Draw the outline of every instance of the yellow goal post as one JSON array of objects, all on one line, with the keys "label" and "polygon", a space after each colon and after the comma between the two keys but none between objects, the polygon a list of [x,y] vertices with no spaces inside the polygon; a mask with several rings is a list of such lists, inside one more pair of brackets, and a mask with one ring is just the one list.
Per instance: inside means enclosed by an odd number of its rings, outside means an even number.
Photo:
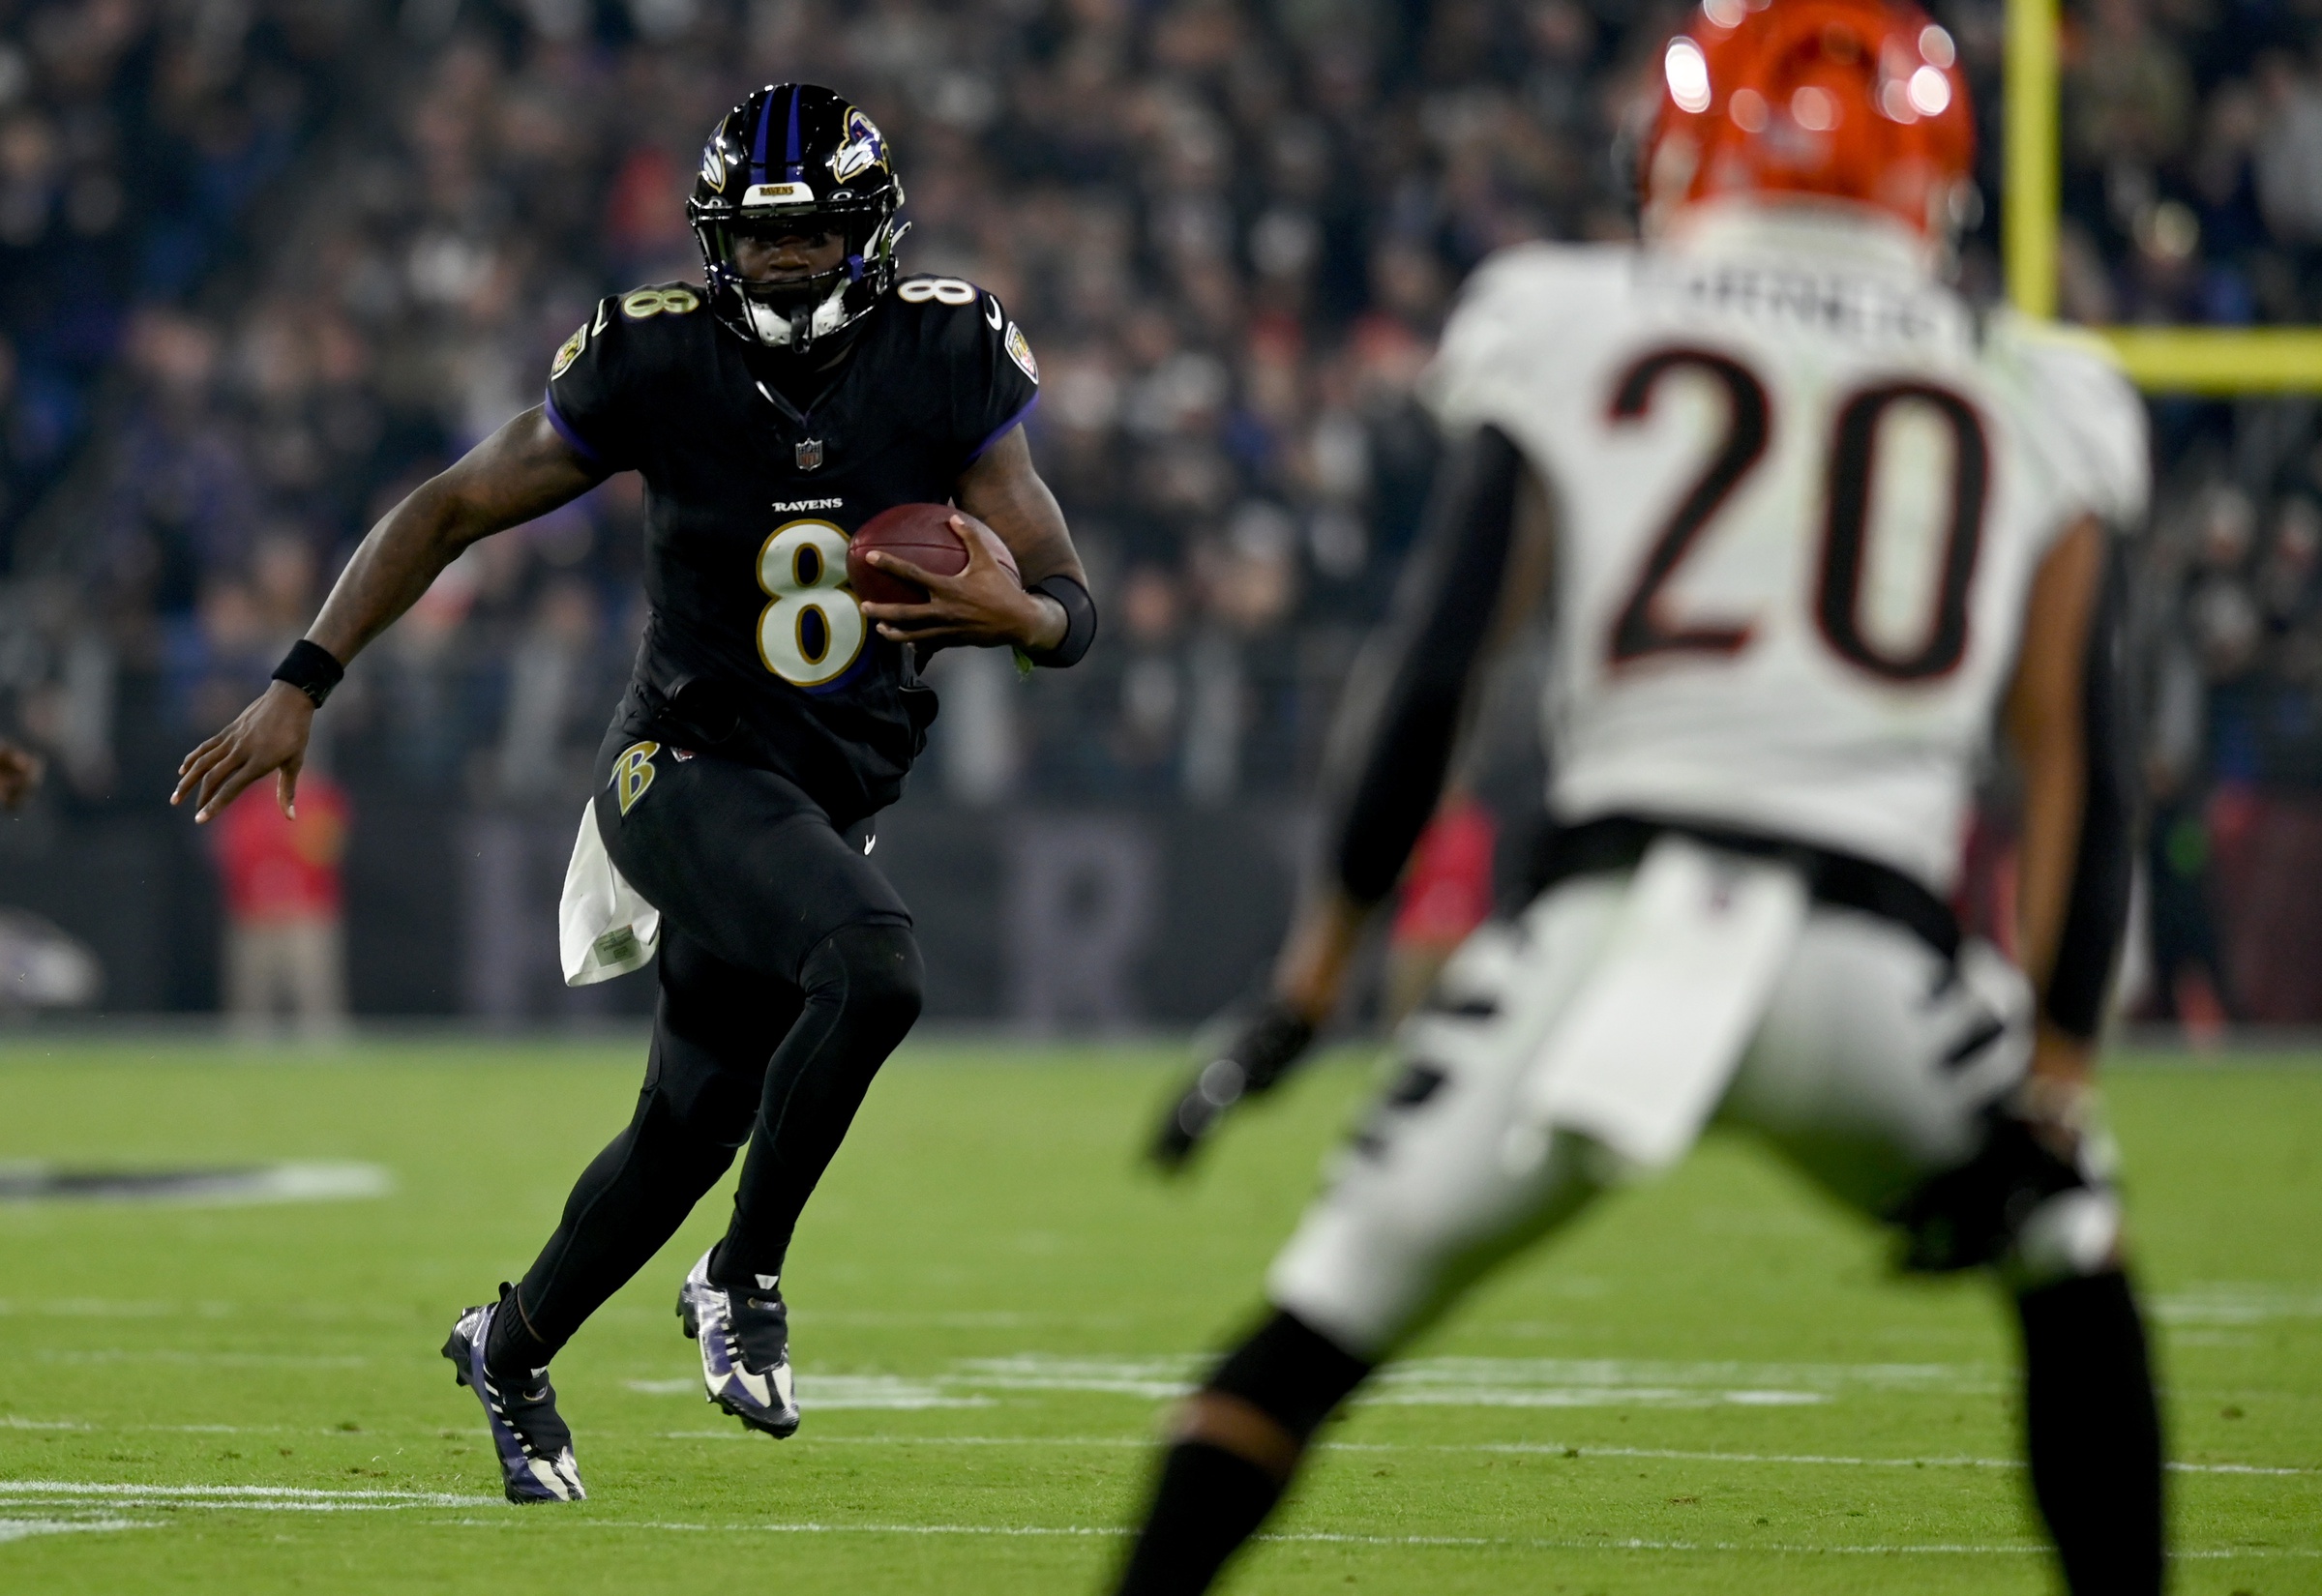
[{"label": "yellow goal post", "polygon": [[[2009,298],[2019,310],[2047,319],[2055,315],[2061,192],[2059,0],[2008,0],[2005,78],[2005,137],[2002,220],[2005,273]],[[2134,326],[2089,329],[2109,345],[2131,379],[2147,392],[2216,395],[2322,390],[2322,327],[2234,328]]]}]

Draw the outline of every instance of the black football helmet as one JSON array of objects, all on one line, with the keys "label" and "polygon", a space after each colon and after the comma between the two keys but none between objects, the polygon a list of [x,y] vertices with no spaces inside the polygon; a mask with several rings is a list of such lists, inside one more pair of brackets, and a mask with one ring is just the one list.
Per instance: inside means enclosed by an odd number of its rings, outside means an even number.
[{"label": "black football helmet", "polygon": [[[801,351],[861,318],[892,283],[897,271],[896,247],[908,225],[895,217],[905,197],[882,134],[865,113],[826,87],[784,82],[759,89],[729,112],[709,135],[686,213],[702,253],[710,307],[721,322],[751,342]],[[745,281],[735,266],[736,237],[768,237],[824,230],[844,236],[847,251],[841,265],[808,279],[779,283]]]}]

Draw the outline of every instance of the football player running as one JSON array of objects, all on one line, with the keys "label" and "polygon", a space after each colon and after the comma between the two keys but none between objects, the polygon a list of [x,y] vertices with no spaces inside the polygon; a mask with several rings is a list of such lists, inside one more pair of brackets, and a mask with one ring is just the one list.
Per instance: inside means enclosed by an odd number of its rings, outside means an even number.
[{"label": "football player running", "polygon": [[[546,398],[410,495],[372,529],[264,696],[187,758],[175,794],[207,820],[269,772],[287,811],[314,714],[350,662],[472,542],[533,518],[625,469],[645,479],[649,618],[632,680],[598,756],[595,797],[576,856],[659,912],[659,993],[650,1056],[633,1120],[582,1172],[556,1229],[521,1281],[461,1316],[443,1351],[483,1404],[512,1500],[574,1500],[584,1494],[547,1367],[591,1313],[651,1257],[746,1146],[729,1227],[682,1283],[678,1312],[700,1347],[708,1398],[748,1426],[783,1437],[798,1428],[781,1277],[795,1223],[881,1063],[918,1016],[923,972],[905,903],[848,834],[896,799],[937,709],[916,664],[931,645],[1008,645],[1043,665],[1071,665],[1089,646],[1097,619],[1060,511],[1033,468],[1021,423],[1037,397],[1037,368],[1023,335],[993,296],[957,278],[896,278],[903,188],[872,119],[824,87],[786,83],[756,91],[712,130],[687,212],[704,258],[705,285],[661,283],[604,300],[555,357]],[[968,558],[958,576],[937,576],[886,552],[869,561],[928,590],[924,604],[860,604],[846,582],[849,532],[892,505],[949,501]],[[640,961],[650,920],[608,926],[594,947]]]},{"label": "football player running", "polygon": [[[1330,810],[1327,883],[1303,905],[1276,969],[1271,1006],[1199,1079],[1162,1136],[1163,1158],[1181,1159],[1236,1098],[1281,1075],[1332,1006],[1354,941],[1436,805],[1462,709],[1491,642],[1544,605],[1553,628],[1551,832],[1526,910],[1464,943],[1399,1039],[1402,1067],[1267,1277],[1270,1313],[1185,1404],[1118,1590],[1129,1596],[1197,1592],[1269,1514],[1324,1419],[1482,1275],[1622,1181],[1679,1160],[1712,1115],[1749,1128],[1842,1201],[1899,1229],[1910,1267],[1989,1270],[2018,1310],[2031,1485],[2074,1593],[2155,1593],[2163,1582],[2162,1445],[2140,1315],[2123,1267],[2119,1208],[2090,1115],[2093,1045],[2125,915],[2130,828],[2115,672],[2121,597],[2109,531],[2140,517],[2148,485],[2141,407],[2099,356],[2004,313],[1980,317],[1940,280],[1951,229],[1970,199],[1971,117],[1950,37],[1912,7],[1874,0],[1708,0],[1665,51],[1665,90],[1643,161],[1644,247],[1519,247],[1483,265],[1449,323],[1430,386],[1452,449],[1430,508],[1425,547],[1348,709]],[[2018,966],[1962,935],[1949,908],[1977,766],[1996,718],[2024,781]]]}]

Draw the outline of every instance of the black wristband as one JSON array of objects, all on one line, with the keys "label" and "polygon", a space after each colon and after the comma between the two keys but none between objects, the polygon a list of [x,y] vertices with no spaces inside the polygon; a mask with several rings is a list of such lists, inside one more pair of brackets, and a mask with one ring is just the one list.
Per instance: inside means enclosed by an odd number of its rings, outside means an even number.
[{"label": "black wristband", "polygon": [[1028,590],[1046,595],[1061,605],[1067,619],[1066,632],[1057,644],[1045,650],[1027,650],[1026,655],[1037,665],[1058,668],[1068,667],[1078,663],[1091,646],[1097,631],[1097,613],[1091,597],[1082,582],[1066,575],[1054,575],[1035,584]]},{"label": "black wristband", "polygon": [[327,650],[308,639],[301,637],[272,673],[272,679],[283,682],[304,693],[318,709],[343,678],[344,666]]}]

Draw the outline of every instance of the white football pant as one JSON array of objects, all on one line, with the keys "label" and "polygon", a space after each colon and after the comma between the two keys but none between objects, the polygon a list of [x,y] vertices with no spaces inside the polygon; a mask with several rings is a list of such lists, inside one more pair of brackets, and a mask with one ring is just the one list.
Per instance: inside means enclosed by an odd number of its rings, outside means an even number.
[{"label": "white football pant", "polygon": [[[1504,1256],[1562,1227],[1622,1173],[1601,1145],[1564,1131],[1551,1132],[1545,1158],[1520,1156],[1525,1079],[1557,1018],[1581,990],[1622,909],[1631,876],[1605,872],[1555,885],[1514,921],[1478,930],[1447,963],[1431,998],[1397,1037],[1403,1063],[1268,1275],[1270,1300],[1353,1353],[1376,1361],[1390,1353]],[[1989,945],[1969,942],[1954,966],[1910,931],[1879,916],[1814,903],[1716,1108],[1716,1119],[1752,1130],[1840,1200],[1874,1218],[1887,1214],[1926,1177],[1968,1162],[1983,1140],[1983,1110],[2020,1082],[2029,1059],[2033,1004],[2027,981]]]}]

